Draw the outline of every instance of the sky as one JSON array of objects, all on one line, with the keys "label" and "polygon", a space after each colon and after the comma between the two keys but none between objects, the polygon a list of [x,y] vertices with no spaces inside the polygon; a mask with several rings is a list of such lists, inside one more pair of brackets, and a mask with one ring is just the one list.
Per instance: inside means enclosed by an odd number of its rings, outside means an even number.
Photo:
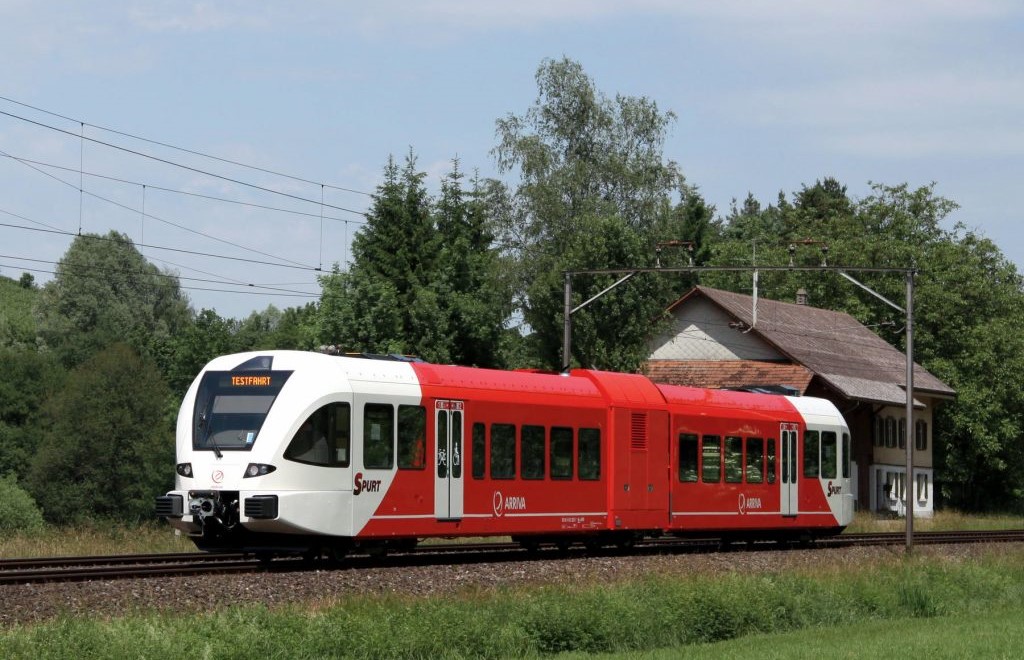
[{"label": "sky", "polygon": [[281,309],[317,300],[317,270],[348,262],[350,239],[360,227],[389,157],[402,161],[412,152],[432,191],[457,157],[463,171],[499,177],[494,155],[497,119],[526,113],[538,96],[535,75],[545,58],[576,60],[604,95],[644,96],[675,115],[664,150],[721,215],[749,193],[766,205],[826,177],[836,177],[856,200],[869,196],[872,184],[928,186],[960,206],[945,222],[988,236],[1019,269],[1024,265],[1024,214],[1016,197],[1024,176],[1024,3],[989,0],[786,0],[741,2],[733,0],[515,0],[384,0],[375,2],[151,1],[0,0],[0,275],[17,279],[26,271],[45,284],[77,233],[127,234],[152,263],[177,273],[193,307],[238,319],[272,304]]}]

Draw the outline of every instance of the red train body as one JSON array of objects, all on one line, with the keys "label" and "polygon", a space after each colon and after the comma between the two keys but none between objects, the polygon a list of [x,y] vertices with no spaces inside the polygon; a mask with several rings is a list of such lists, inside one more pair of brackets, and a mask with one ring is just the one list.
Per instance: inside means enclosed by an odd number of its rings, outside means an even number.
[{"label": "red train body", "polygon": [[[219,357],[200,373],[182,404],[178,427],[176,488],[157,501],[157,513],[194,538],[201,548],[341,553],[358,546],[404,545],[431,536],[511,536],[525,543],[629,543],[640,537],[667,534],[733,538],[806,538],[840,532],[851,520],[849,429],[832,403],[821,399],[658,385],[642,376],[576,369],[568,375],[502,371],[291,352],[269,352]],[[318,459],[303,451],[311,442],[311,432],[327,447]]]}]

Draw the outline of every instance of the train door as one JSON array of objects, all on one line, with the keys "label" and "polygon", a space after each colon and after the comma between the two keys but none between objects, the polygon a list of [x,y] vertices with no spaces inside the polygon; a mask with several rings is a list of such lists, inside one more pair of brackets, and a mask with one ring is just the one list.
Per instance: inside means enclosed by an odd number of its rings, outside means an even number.
[{"label": "train door", "polygon": [[435,517],[439,520],[460,520],[463,515],[463,432],[464,402],[451,400],[436,400],[435,405],[435,489]]},{"label": "train door", "polygon": [[780,428],[781,444],[781,455],[780,504],[782,515],[795,517],[798,512],[798,476],[797,471],[798,425],[794,423],[783,423]]}]

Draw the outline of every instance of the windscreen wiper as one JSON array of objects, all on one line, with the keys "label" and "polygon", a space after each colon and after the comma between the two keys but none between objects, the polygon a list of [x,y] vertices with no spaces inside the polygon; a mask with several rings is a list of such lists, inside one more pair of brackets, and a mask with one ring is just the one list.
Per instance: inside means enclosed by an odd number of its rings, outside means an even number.
[{"label": "windscreen wiper", "polygon": [[[223,455],[215,439],[214,434],[207,431],[207,435],[206,437],[215,454],[218,459],[222,458]],[[206,425],[207,416],[205,411],[200,413],[199,418],[199,422],[198,427],[203,430]]]}]

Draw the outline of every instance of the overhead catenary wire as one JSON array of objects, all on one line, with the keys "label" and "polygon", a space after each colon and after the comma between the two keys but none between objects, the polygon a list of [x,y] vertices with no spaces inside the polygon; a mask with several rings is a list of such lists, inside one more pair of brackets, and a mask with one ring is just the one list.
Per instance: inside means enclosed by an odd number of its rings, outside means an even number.
[{"label": "overhead catenary wire", "polygon": [[[187,196],[276,212],[312,218],[320,218],[345,223],[364,224],[368,221],[340,217],[319,213],[314,213],[278,207],[246,201],[160,186],[150,183],[145,183],[93,172],[85,171],[85,176],[136,186],[142,186],[152,190]],[[0,157],[6,158],[28,164],[75,173],[80,171],[77,169],[23,157],[7,153],[0,150]]]},{"label": "overhead catenary wire", "polygon": [[[194,230],[174,222],[149,214],[148,217],[158,221],[194,234],[250,252],[263,256],[295,264],[301,264],[299,262],[267,253],[232,242],[200,231]],[[79,190],[86,194],[128,211],[135,212],[139,210],[90,191]],[[55,175],[40,169],[19,159],[14,159],[31,169],[60,183],[74,188],[74,184],[66,181]],[[0,155],[10,157],[8,153],[0,149]],[[82,228],[80,219],[79,228],[79,235],[81,235]]]},{"label": "overhead catenary wire", "polygon": [[321,185],[331,189],[372,197],[374,194],[355,189],[321,182],[316,182],[308,179],[217,156],[136,135],[122,131],[72,118],[62,114],[18,101],[8,97],[0,96],[1,100],[23,107],[84,126],[87,125],[95,129],[190,154],[276,176],[314,185]]},{"label": "overhead catenary wire", "polygon": [[[285,192],[276,190],[259,185],[176,162],[163,158],[94,138],[82,135],[78,136],[67,130],[1,110],[0,114],[53,131],[72,136],[113,149],[189,171],[272,194],[311,204],[319,204],[316,200]],[[325,207],[366,217],[366,213],[343,207],[325,203]]]},{"label": "overhead catenary wire", "polygon": [[[179,284],[176,288],[183,290],[194,291],[214,292],[234,294],[255,295],[269,295],[264,291],[259,291],[223,289],[219,289],[203,287],[196,287],[182,286]],[[0,263],[0,267],[45,274],[56,275],[56,271],[18,266],[11,264]],[[276,296],[312,299],[318,298],[320,294],[290,293],[275,293]],[[175,288],[174,284],[160,284],[158,283],[153,285],[163,288]],[[22,259],[20,256],[16,259]]]},{"label": "overhead catenary wire", "polygon": [[[287,268],[315,272],[321,272],[318,268],[310,266],[276,263],[253,259],[174,248],[152,244],[140,245],[136,244],[140,247],[146,247],[158,250],[163,250],[180,253],[250,263],[282,268]],[[58,234],[73,237],[78,236],[73,232],[52,228],[43,228],[29,227],[7,223],[0,223],[0,227],[6,227],[39,232]],[[0,209],[0,213],[2,213],[32,222],[36,222],[15,213]],[[104,236],[91,236],[96,240],[114,240]]]},{"label": "overhead catenary wire", "polygon": [[100,265],[70,264],[66,262],[49,260],[4,254],[0,254],[0,258],[11,259],[36,263],[42,263],[61,266],[66,269],[76,271],[101,271],[105,273],[120,273],[129,275],[152,276],[163,278],[207,283],[249,287],[294,294],[315,295],[309,292],[281,288],[273,285],[258,284],[239,281],[215,280],[182,276],[171,273],[138,271],[130,269],[111,267]]}]

